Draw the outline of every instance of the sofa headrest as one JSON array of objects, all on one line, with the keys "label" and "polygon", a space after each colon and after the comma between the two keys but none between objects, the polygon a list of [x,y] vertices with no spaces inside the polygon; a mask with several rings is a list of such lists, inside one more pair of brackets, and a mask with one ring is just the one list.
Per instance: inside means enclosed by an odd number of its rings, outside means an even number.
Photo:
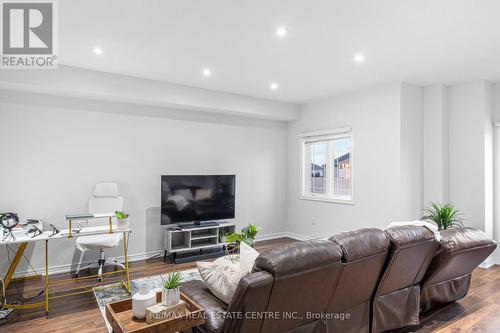
[{"label": "sofa headrest", "polygon": [[117,183],[98,183],[95,188],[94,192],[94,196],[97,197],[118,197],[119,193],[118,192],[118,187]]},{"label": "sofa headrest", "polygon": [[402,226],[391,227],[385,230],[385,231],[390,238],[392,244],[398,247],[409,245],[413,243],[422,242],[435,239],[433,232],[426,228],[425,227],[409,225]]},{"label": "sofa headrest", "polygon": [[339,233],[331,237],[329,240],[339,244],[343,253],[342,261],[346,262],[373,255],[382,252],[387,251],[390,243],[389,238],[385,232],[381,230],[373,228],[368,228]]},{"label": "sofa headrest", "polygon": [[496,247],[496,243],[492,240],[488,238],[486,234],[480,230],[478,230],[471,228],[454,228],[441,231],[440,233],[442,237],[441,246],[444,251],[451,252],[456,252],[461,250],[490,245]]},{"label": "sofa headrest", "polygon": [[340,247],[336,244],[330,241],[324,240],[311,240],[307,241],[297,242],[278,247],[260,254],[256,260],[254,270],[264,270],[270,273],[275,277],[286,275],[290,273],[296,273],[341,261],[342,253]]}]

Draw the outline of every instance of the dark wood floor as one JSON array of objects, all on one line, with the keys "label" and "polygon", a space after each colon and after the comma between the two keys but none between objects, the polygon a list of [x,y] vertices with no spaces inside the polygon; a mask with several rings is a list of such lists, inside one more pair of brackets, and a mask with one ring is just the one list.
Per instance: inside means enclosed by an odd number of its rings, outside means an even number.
[{"label": "dark wood floor", "polygon": [[[500,332],[500,266],[495,266],[487,270],[477,269],[473,275],[472,284],[469,294],[465,299],[447,306],[421,320],[422,324],[418,327],[407,328],[401,331],[405,333],[416,332],[420,333],[435,332],[443,333],[468,332]],[[29,333],[52,332],[107,332],[103,319],[92,293],[87,293],[54,300],[50,302],[50,314],[46,317],[43,308],[18,311],[11,315],[11,320],[8,324],[0,325],[0,332],[22,332]],[[177,265],[164,263],[162,257],[136,262],[130,264],[131,279],[162,274],[174,270],[182,270],[196,267],[196,263],[189,263]],[[33,280],[35,281],[18,282],[10,286],[7,294],[12,300],[20,290],[25,297],[32,297],[43,289],[43,280]],[[256,247],[259,252],[265,251],[271,248],[295,241],[291,239],[284,238],[268,241],[258,242]],[[62,288],[57,290],[57,292],[70,290],[76,286],[81,287],[89,282],[80,282],[76,285]],[[52,277],[52,281],[68,278],[70,274],[59,274]]]}]

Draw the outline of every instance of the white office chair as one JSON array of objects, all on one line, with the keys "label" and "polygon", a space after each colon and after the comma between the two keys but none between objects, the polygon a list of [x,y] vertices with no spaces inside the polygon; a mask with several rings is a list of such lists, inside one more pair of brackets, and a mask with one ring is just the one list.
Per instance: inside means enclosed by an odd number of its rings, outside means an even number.
[{"label": "white office chair", "polygon": [[[81,236],[76,239],[76,247],[82,251],[76,273],[76,278],[82,270],[89,270],[93,268],[98,268],[98,274],[97,281],[102,281],[103,268],[106,266],[112,266],[116,269],[119,267],[126,269],[123,264],[115,260],[108,262],[105,260],[104,249],[109,248],[117,247],[120,243],[123,237],[123,233],[115,233],[111,234],[106,234],[87,236]],[[115,183],[100,183],[95,186],[94,196],[89,199],[89,213],[97,214],[112,213],[116,211],[121,211],[123,206],[123,197],[118,195],[118,185]],[[94,251],[99,250],[99,259],[97,263],[90,263],[84,266],[81,266],[84,251]]]}]

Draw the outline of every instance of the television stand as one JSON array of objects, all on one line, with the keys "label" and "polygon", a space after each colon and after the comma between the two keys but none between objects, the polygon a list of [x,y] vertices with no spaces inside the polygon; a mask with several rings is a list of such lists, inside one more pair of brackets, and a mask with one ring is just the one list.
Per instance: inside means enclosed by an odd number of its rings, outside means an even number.
[{"label": "television stand", "polygon": [[226,244],[219,239],[226,234],[235,232],[236,224],[228,222],[210,222],[210,226],[205,223],[201,225],[191,225],[187,228],[182,228],[182,225],[178,226],[182,229],[164,229],[164,238],[165,244],[164,261],[169,256],[172,262],[177,263],[207,259],[208,258],[219,257],[224,255],[223,249]]},{"label": "television stand", "polygon": [[220,224],[214,221],[207,221],[205,222],[195,223],[183,224],[179,225],[180,228],[184,230],[201,228],[208,227],[214,227],[219,225]]}]

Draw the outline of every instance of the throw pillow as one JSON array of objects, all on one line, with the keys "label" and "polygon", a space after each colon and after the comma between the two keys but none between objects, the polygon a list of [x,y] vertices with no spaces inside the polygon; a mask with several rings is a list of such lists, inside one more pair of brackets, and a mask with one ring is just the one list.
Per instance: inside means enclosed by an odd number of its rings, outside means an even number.
[{"label": "throw pillow", "polygon": [[256,250],[245,243],[241,241],[240,246],[240,262],[239,269],[241,272],[245,272],[250,273],[252,270],[256,259],[259,255],[259,254]]},{"label": "throw pillow", "polygon": [[231,266],[218,264],[209,262],[197,262],[198,270],[207,287],[212,293],[215,296],[225,303],[229,304],[241,278],[248,274],[248,272],[241,272],[234,270]]}]

